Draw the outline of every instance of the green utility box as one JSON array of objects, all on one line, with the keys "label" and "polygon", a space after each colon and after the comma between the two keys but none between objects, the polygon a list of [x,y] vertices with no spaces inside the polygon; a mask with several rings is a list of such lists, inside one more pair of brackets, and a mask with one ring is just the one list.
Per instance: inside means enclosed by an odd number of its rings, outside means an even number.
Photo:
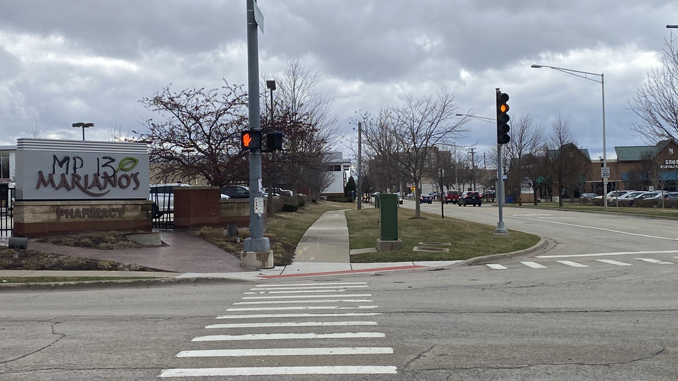
[{"label": "green utility box", "polygon": [[403,248],[403,243],[398,237],[398,196],[394,194],[379,194],[380,214],[380,219],[381,237],[377,242],[377,249],[379,252],[384,251],[388,251],[399,250]]}]

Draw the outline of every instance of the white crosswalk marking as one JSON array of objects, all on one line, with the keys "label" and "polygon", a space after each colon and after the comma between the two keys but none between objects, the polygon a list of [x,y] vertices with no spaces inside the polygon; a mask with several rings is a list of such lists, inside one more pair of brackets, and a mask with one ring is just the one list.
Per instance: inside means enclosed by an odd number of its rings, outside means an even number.
[{"label": "white crosswalk marking", "polygon": [[601,259],[597,259],[596,261],[619,266],[631,266],[631,264],[614,260]]},{"label": "white crosswalk marking", "polygon": [[548,267],[535,262],[520,262],[523,264],[531,268],[538,269],[543,269],[548,268]]},{"label": "white crosswalk marking", "polygon": [[[204,327],[211,330],[230,329],[233,335],[219,334],[195,337],[192,341],[195,345],[213,343],[208,349],[193,348],[178,353],[176,357],[184,359],[182,364],[202,358],[211,358],[210,363],[217,362],[218,367],[206,368],[199,367],[163,370],[159,377],[214,377],[309,375],[346,375],[393,374],[398,372],[395,366],[346,365],[346,361],[358,361],[362,364],[373,355],[375,360],[393,354],[393,347],[371,346],[387,336],[382,332],[332,332],[332,327],[341,327],[345,330],[359,329],[363,326],[377,327],[378,322],[356,319],[356,317],[379,316],[380,312],[371,312],[379,307],[366,298],[372,294],[344,294],[352,288],[367,288],[366,282],[314,283],[267,285],[258,285],[246,292],[241,301],[232,304],[243,307],[226,308],[225,314],[215,319],[250,319],[243,323],[213,324]],[[342,344],[351,339],[362,345],[329,347],[327,343],[333,339]],[[304,365],[307,356],[319,356],[315,366],[292,366],[296,363]],[[330,364],[322,365],[324,356],[341,356],[340,360],[332,360]],[[329,327],[317,329],[321,332],[304,332],[304,327]],[[265,366],[280,363],[279,356],[286,356],[285,366]],[[295,348],[290,340],[305,343]],[[289,318],[300,318],[301,321],[285,322]],[[309,317],[321,319],[314,321],[302,321]],[[293,313],[279,313],[275,311],[289,311]],[[265,332],[274,327],[276,332]],[[232,363],[240,366],[227,366]],[[323,321],[325,317],[332,321]],[[198,364],[205,364],[205,359]]]},{"label": "white crosswalk marking", "polygon": [[590,267],[588,266],[577,262],[571,261],[556,261],[558,262],[565,265],[573,267],[583,268]]},{"label": "white crosswalk marking", "polygon": [[668,262],[656,259],[648,258],[635,258],[638,260],[656,264],[675,264],[671,262]]},{"label": "white crosswalk marking", "polygon": [[492,269],[497,270],[503,270],[508,269],[504,266],[499,264],[488,264],[486,265]]}]

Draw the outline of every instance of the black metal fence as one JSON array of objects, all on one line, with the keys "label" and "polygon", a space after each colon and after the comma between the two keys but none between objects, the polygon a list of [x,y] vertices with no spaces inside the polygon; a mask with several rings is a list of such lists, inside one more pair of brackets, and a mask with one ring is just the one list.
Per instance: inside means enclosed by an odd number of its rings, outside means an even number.
[{"label": "black metal fence", "polygon": [[6,184],[0,184],[0,237],[8,237],[12,236],[14,227],[13,220],[13,205],[15,198],[15,188],[11,188]]},{"label": "black metal fence", "polygon": [[160,229],[174,229],[174,201],[173,186],[151,186],[149,194],[149,198],[153,203],[152,210],[153,220],[152,227]]}]

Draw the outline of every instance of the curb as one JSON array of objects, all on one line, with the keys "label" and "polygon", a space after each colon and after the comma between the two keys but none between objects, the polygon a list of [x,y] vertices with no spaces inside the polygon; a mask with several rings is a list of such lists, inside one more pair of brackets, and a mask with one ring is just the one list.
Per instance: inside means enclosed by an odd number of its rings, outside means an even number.
[{"label": "curb", "polygon": [[494,254],[480,257],[472,258],[460,263],[460,265],[466,265],[471,266],[485,264],[492,261],[499,259],[507,258],[512,258],[515,256],[519,256],[526,255],[543,250],[545,248],[548,246],[548,241],[543,237],[541,237],[539,242],[535,245],[527,249],[522,250],[508,253]]},{"label": "curb", "polygon": [[228,278],[163,278],[165,279],[109,280],[74,282],[65,282],[13,283],[0,283],[0,292],[12,291],[55,290],[84,290],[101,289],[126,288],[133,287],[142,288],[163,286],[199,284],[218,284],[240,282],[246,282],[249,280]]}]

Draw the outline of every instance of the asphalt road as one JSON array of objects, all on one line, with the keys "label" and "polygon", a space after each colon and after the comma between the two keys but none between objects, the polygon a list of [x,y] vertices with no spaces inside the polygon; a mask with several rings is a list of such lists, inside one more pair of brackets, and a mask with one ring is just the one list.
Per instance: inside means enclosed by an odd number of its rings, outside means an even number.
[{"label": "asphalt road", "polygon": [[[544,234],[554,243],[542,253],[498,260],[495,267],[458,265],[443,269],[325,277],[303,277],[295,279],[139,288],[0,292],[0,380],[27,380],[156,379],[160,376],[170,379],[327,380],[678,380],[678,281],[678,252],[673,253],[673,221],[554,211],[541,216],[521,209],[506,211],[506,227]],[[496,207],[466,208],[448,205],[445,210],[455,217],[496,224]]]}]

